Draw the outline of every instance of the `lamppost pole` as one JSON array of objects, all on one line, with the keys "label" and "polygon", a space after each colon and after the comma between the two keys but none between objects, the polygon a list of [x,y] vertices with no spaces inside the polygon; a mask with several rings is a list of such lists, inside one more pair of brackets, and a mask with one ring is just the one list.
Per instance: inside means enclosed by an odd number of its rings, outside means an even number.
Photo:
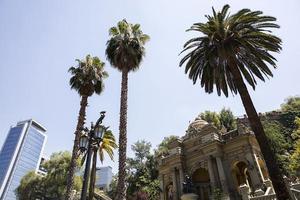
[{"label": "lamppost pole", "polygon": [[[90,169],[92,153],[93,145],[95,138],[95,131],[102,122],[105,116],[105,112],[103,110],[100,114],[100,118],[97,121],[95,125],[95,127],[92,123],[91,126],[90,130],[88,133],[88,142],[87,155],[85,169],[84,173],[82,190],[81,195],[81,200],[86,200],[87,196],[87,192],[89,179]],[[99,142],[103,141],[101,137]]]},{"label": "lamppost pole", "polygon": [[90,168],[91,159],[92,153],[92,143],[91,139],[93,135],[93,131],[91,126],[91,129],[89,133],[89,142],[87,151],[87,155],[85,168],[83,180],[83,183],[81,195],[81,200],[86,200],[87,194],[87,189],[89,180]]}]

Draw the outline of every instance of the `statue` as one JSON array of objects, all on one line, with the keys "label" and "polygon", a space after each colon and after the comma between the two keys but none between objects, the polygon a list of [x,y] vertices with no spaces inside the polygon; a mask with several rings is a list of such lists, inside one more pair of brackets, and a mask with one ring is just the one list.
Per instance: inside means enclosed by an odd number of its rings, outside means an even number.
[{"label": "statue", "polygon": [[198,195],[194,194],[195,190],[193,183],[191,179],[187,174],[185,177],[185,181],[183,183],[183,195],[181,197],[182,200],[196,200],[198,199]]},{"label": "statue", "polygon": [[171,183],[168,187],[167,198],[167,200],[173,200],[173,186]]},{"label": "statue", "polygon": [[194,186],[192,181],[190,177],[187,175],[185,177],[185,181],[183,183],[183,192],[184,194],[188,193],[192,193],[196,190],[194,190]]}]

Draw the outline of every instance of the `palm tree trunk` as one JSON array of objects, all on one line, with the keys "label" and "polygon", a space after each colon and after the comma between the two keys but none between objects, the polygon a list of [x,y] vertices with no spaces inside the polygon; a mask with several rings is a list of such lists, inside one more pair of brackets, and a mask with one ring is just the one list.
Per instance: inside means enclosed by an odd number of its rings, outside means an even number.
[{"label": "palm tree trunk", "polygon": [[127,105],[128,85],[128,70],[124,69],[122,72],[121,92],[120,113],[119,135],[119,157],[118,180],[117,193],[116,200],[125,200],[126,198],[125,178],[126,176],[126,161],[127,141]]},{"label": "palm tree trunk", "polygon": [[81,99],[79,115],[76,129],[75,134],[75,138],[73,146],[72,156],[69,169],[69,173],[67,179],[67,187],[65,200],[71,200],[71,196],[73,191],[74,179],[75,169],[77,166],[77,165],[76,161],[78,157],[79,143],[81,129],[83,128],[85,121],[86,112],[86,108],[88,104],[88,96],[82,96]]},{"label": "palm tree trunk", "polygon": [[93,152],[93,160],[91,174],[90,184],[89,191],[89,198],[87,199],[92,200],[93,200],[94,196],[95,181],[96,179],[96,171],[97,155],[97,149],[94,149]]},{"label": "palm tree trunk", "polygon": [[275,155],[271,149],[266,135],[263,128],[262,124],[255,108],[252,101],[247,88],[243,81],[243,79],[237,67],[232,62],[229,65],[230,70],[233,75],[234,82],[240,95],[242,102],[247,114],[250,125],[253,131],[254,132],[262,153],[264,157],[272,183],[278,199],[283,200],[289,199],[289,194],[282,175],[279,169]]}]

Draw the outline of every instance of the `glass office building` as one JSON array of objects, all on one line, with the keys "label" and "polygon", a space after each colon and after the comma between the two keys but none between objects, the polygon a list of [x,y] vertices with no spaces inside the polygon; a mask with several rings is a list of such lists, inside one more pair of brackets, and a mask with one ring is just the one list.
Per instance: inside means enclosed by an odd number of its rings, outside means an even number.
[{"label": "glass office building", "polygon": [[98,188],[102,190],[108,191],[111,188],[109,187],[112,180],[113,175],[112,171],[112,167],[108,166],[106,167],[102,167],[96,168],[96,179],[95,184],[96,188]]},{"label": "glass office building", "polygon": [[16,126],[10,128],[10,130],[2,147],[0,154],[0,200],[16,200],[15,190],[19,185],[22,178],[25,175],[30,171],[37,171],[38,169],[46,139],[46,134],[45,136],[46,129],[35,121],[33,120],[28,120],[24,121],[18,122]]}]

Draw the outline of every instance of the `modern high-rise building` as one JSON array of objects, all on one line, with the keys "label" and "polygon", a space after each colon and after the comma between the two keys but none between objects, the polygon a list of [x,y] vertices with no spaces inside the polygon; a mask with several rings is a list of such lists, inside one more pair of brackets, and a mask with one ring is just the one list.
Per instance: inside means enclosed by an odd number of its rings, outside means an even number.
[{"label": "modern high-rise building", "polygon": [[28,172],[33,171],[37,172],[41,159],[44,146],[46,141],[45,128],[34,120],[30,119],[25,121],[18,122],[16,126],[10,128],[8,134],[0,152],[0,200],[16,200],[15,190],[18,187],[23,176],[27,174]]},{"label": "modern high-rise building", "polygon": [[100,189],[108,191],[110,189],[109,187],[112,180],[113,175],[112,171],[112,167],[108,166],[106,167],[101,167],[96,169],[96,177],[95,186]]}]

